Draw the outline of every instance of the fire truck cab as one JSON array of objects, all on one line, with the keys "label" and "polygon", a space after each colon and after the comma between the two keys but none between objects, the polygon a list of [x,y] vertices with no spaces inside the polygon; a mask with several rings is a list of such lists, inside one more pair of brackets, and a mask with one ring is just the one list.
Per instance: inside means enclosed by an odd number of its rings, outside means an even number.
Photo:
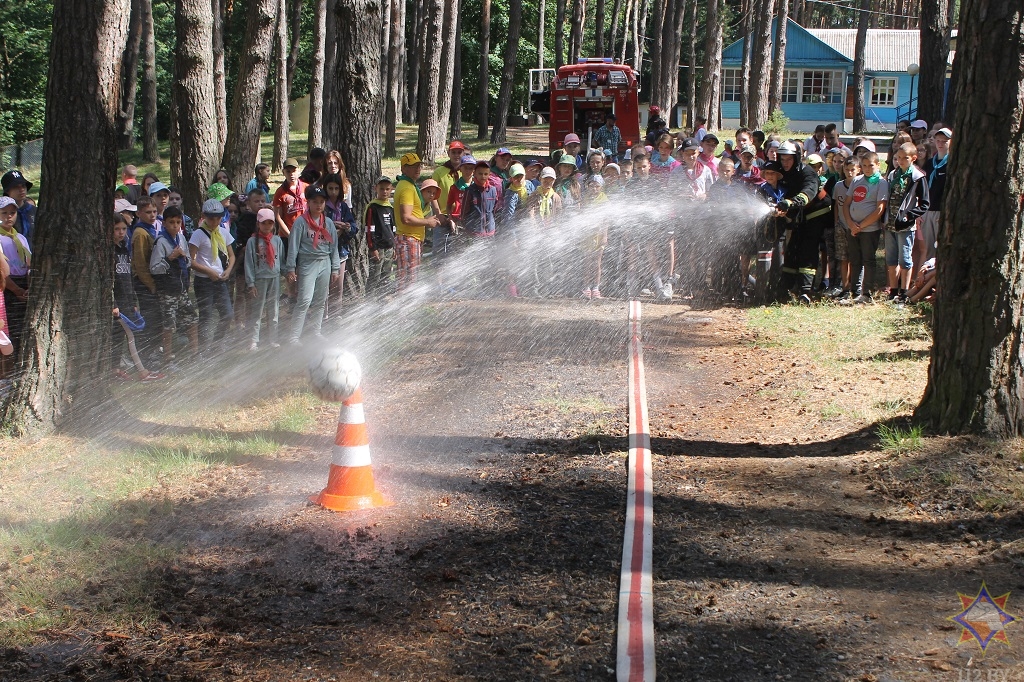
[{"label": "fire truck cab", "polygon": [[634,72],[630,66],[616,62],[609,58],[580,58],[576,64],[564,65],[555,72],[549,69],[537,70],[537,79],[531,71],[531,110],[550,119],[549,146],[551,151],[561,147],[565,136],[570,133],[577,133],[585,148],[594,131],[605,124],[606,114],[614,113],[622,136],[619,153],[640,142],[638,102],[638,83]]}]

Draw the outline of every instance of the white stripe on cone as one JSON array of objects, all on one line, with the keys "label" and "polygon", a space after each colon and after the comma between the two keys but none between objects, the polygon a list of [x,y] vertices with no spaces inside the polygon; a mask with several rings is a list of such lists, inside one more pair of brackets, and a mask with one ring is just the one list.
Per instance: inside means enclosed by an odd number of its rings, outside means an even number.
[{"label": "white stripe on cone", "polygon": [[339,413],[338,423],[343,424],[361,424],[365,423],[365,416],[362,402],[350,405],[345,403]]},{"label": "white stripe on cone", "polygon": [[333,453],[332,464],[341,467],[353,467],[370,466],[371,462],[370,449],[368,444],[357,446],[334,446]]}]

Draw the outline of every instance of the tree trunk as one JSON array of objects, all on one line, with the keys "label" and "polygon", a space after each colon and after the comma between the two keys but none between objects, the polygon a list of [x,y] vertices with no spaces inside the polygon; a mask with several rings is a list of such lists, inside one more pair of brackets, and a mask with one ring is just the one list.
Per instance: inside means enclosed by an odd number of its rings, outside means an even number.
[{"label": "tree trunk", "polygon": [[223,155],[227,134],[226,85],[224,43],[224,13],[225,9],[223,0],[211,0],[211,10],[213,21],[212,33],[213,57],[213,74],[214,96],[218,145],[218,159]]},{"label": "tree trunk", "polygon": [[618,34],[618,23],[619,16],[622,10],[622,0],[614,0],[611,17],[609,32],[609,38],[606,51],[601,56],[615,57],[616,52],[616,45]]},{"label": "tree trunk", "polygon": [[462,138],[462,38],[462,13],[460,5],[460,10],[456,13],[456,22],[455,46],[452,84],[453,82],[452,101],[450,115],[450,138],[454,140]]},{"label": "tree trunk", "polygon": [[771,29],[775,0],[762,0],[754,3],[758,8],[754,29],[754,37],[751,54],[751,70],[748,119],[746,125],[752,128],[761,127],[768,117],[768,92],[771,71],[770,66],[772,50],[772,40]]},{"label": "tree trunk", "polygon": [[627,50],[629,46],[631,37],[631,27],[636,25],[636,17],[638,6],[633,0],[626,0],[621,47],[620,56],[620,61],[627,64]]},{"label": "tree trunk", "polygon": [[322,129],[323,115],[324,72],[326,47],[326,22],[327,0],[315,0],[314,22],[312,39],[313,43],[312,70],[310,86],[309,102],[308,143],[309,148],[322,146],[323,133]]},{"label": "tree trunk", "polygon": [[233,187],[243,188],[251,177],[260,153],[260,134],[262,130],[264,104],[274,40],[279,0],[254,0],[248,5],[246,30],[233,98],[223,165],[232,179]]},{"label": "tree trunk", "polygon": [[586,0],[573,0],[572,9],[573,10],[571,32],[570,31],[569,60],[570,63],[576,63],[582,54],[584,33],[584,26],[586,11]]},{"label": "tree trunk", "polygon": [[545,28],[546,0],[539,0],[538,17],[537,59],[537,69],[544,69],[545,53],[544,55]]},{"label": "tree trunk", "polygon": [[[650,0],[643,0],[641,17],[638,30],[635,15],[634,20],[634,48],[635,52],[634,59],[634,67],[639,79],[642,69],[644,49],[644,37],[647,33],[647,28],[650,9]],[[641,0],[635,0],[637,4]]]},{"label": "tree trunk", "polygon": [[287,99],[290,101],[292,97],[292,86],[294,74],[297,67],[301,42],[301,21],[303,4],[303,0],[292,0],[291,13],[289,20],[288,28],[290,32],[290,44],[287,61]]},{"label": "tree trunk", "polygon": [[[689,127],[693,128],[693,118],[696,107],[696,31],[699,8],[697,0],[691,2],[692,12],[689,18],[689,30],[687,44],[688,49],[687,56],[687,114]],[[678,27],[680,34],[684,25],[684,14],[683,10],[684,0],[679,0],[680,10]]]},{"label": "tree trunk", "polygon": [[[384,113],[384,85],[380,79],[382,51],[380,26],[383,15],[382,0],[336,0],[338,57],[334,83],[337,93],[331,100],[335,105],[325,118],[325,140],[330,147],[339,150],[346,162],[353,195],[353,212],[361,220],[366,204],[374,197],[374,184],[381,171],[381,135]],[[368,258],[365,236],[361,233],[353,242],[351,256],[353,271],[345,278],[352,280],[352,289],[358,294],[364,293],[368,274]]]},{"label": "tree trunk", "polygon": [[518,52],[522,14],[522,0],[509,0],[509,23],[508,34],[504,54],[504,62],[495,119],[490,140],[492,144],[504,143],[506,136],[506,128],[515,80],[516,58]]},{"label": "tree trunk", "polygon": [[288,156],[289,142],[289,90],[287,61],[288,57],[287,33],[287,7],[286,0],[279,0],[276,25],[275,48],[275,63],[276,69],[274,99],[275,104],[273,114],[274,138],[273,153],[271,165],[273,172],[282,171],[283,163]]},{"label": "tree trunk", "polygon": [[594,27],[595,43],[594,56],[604,57],[605,41],[604,33],[605,27],[605,0],[596,0],[595,13],[595,23]]},{"label": "tree trunk", "polygon": [[779,11],[777,25],[772,68],[768,114],[781,109],[782,88],[784,83],[785,69],[785,57],[786,49],[789,0],[778,0]]},{"label": "tree trunk", "polygon": [[703,80],[700,101],[697,108],[697,113],[706,117],[708,130],[713,131],[719,128],[719,106],[722,63],[723,35],[722,12],[720,11],[719,0],[708,0],[707,5],[703,70]]},{"label": "tree trunk", "polygon": [[[444,144],[444,129],[437,117],[441,66],[438,59],[426,58],[425,54],[420,61],[418,124],[418,130],[416,151],[421,158],[431,163],[440,154]],[[425,45],[441,45],[441,40],[444,8],[442,4],[446,0],[423,0],[423,37]]]},{"label": "tree trunk", "polygon": [[127,42],[122,56],[121,67],[121,102],[119,112],[119,149],[125,150],[133,148],[135,143],[135,131],[134,122],[138,85],[139,60],[141,47],[142,27],[141,0],[131,0],[131,13],[129,23]]},{"label": "tree trunk", "polygon": [[178,186],[181,182],[182,172],[180,135],[179,116],[179,108],[175,97],[172,97],[169,106],[169,140],[170,164],[171,184]]},{"label": "tree trunk", "polygon": [[958,84],[957,140],[951,147],[937,258],[938,293],[934,311],[934,336],[928,386],[916,415],[940,433],[974,432],[997,438],[1024,436],[1024,315],[1024,206],[1021,201],[1024,136],[1021,103],[1024,99],[1024,33],[1022,29],[1022,6],[1019,0],[962,0],[957,55],[963,71]]},{"label": "tree trunk", "polygon": [[654,27],[649,54],[651,62],[651,71],[649,89],[649,100],[651,105],[666,108],[668,104],[666,97],[667,90],[663,73],[663,66],[664,62],[663,55],[666,44],[663,40],[666,16],[672,0],[654,0]]},{"label": "tree trunk", "polygon": [[751,64],[753,37],[753,10],[757,5],[756,0],[742,0],[741,36],[743,35],[741,76],[742,80],[740,110],[740,126],[748,126],[750,120],[751,86]]},{"label": "tree trunk", "polygon": [[918,79],[918,98],[917,117],[931,123],[941,119],[943,110],[943,104],[949,47],[949,34],[950,30],[949,17],[949,0],[924,0],[921,9],[920,46],[920,71]]},{"label": "tree trunk", "polygon": [[[332,110],[333,105],[330,100],[334,93],[333,78],[336,68],[337,42],[337,34],[335,18],[335,0],[327,0],[325,11],[324,29],[325,35],[325,53],[323,71],[323,80],[321,88],[323,103],[321,107],[320,122],[320,135],[322,143],[323,131],[323,112]],[[390,49],[390,38],[387,47]],[[387,29],[390,30],[390,23]]]},{"label": "tree trunk", "polygon": [[949,88],[943,113],[942,120],[951,123],[956,120],[957,110],[957,100],[959,89],[960,76],[962,69],[958,51],[953,61],[950,79]]},{"label": "tree trunk", "polygon": [[855,44],[855,53],[853,77],[854,81],[854,101],[853,124],[854,132],[861,132],[866,130],[866,110],[864,80],[865,74],[865,57],[867,33],[870,17],[869,13],[871,0],[862,0]]},{"label": "tree trunk", "polygon": [[564,39],[565,33],[564,24],[565,26],[567,0],[556,0],[556,20],[554,44],[555,56],[555,65],[556,69],[565,64],[565,43]]},{"label": "tree trunk", "polygon": [[392,157],[397,156],[397,125],[403,104],[401,94],[401,84],[404,78],[401,68],[401,55],[404,50],[405,38],[405,0],[383,0],[390,3],[391,22],[390,27],[390,35],[387,58],[387,88],[386,115],[385,156]]},{"label": "tree trunk", "polygon": [[459,83],[454,78],[456,52],[459,38],[457,32],[458,23],[457,19],[461,12],[461,3],[457,0],[441,0],[444,11],[442,23],[442,36],[441,67],[438,91],[438,104],[436,112],[436,124],[441,145],[437,155],[444,154],[444,145],[451,112],[454,84]]},{"label": "tree trunk", "polygon": [[157,163],[160,159],[157,132],[157,97],[156,58],[154,25],[152,11],[152,0],[141,0],[143,60],[143,156],[145,161],[149,163]]},{"label": "tree trunk", "polygon": [[490,24],[491,0],[482,0],[482,15],[480,36],[481,54],[481,61],[479,77],[478,104],[478,124],[477,139],[482,140],[487,138],[488,128],[489,78]]},{"label": "tree trunk", "polygon": [[[110,367],[113,258],[110,234],[113,188],[117,182],[117,140],[120,97],[122,52],[128,34],[130,0],[54,0],[51,28],[60,39],[51,41],[47,84],[38,223],[34,238],[33,277],[19,357],[20,374],[6,403],[4,420],[14,433],[40,435],[80,419],[85,423],[92,408],[108,411],[106,377]],[[68,163],[68,150],[72,149],[89,163]],[[75,201],[67,201],[68,188],[75,188]],[[83,134],[83,121],[88,123],[88,134]]]},{"label": "tree trunk", "polygon": [[177,41],[175,67],[176,73],[175,94],[179,108],[179,132],[181,152],[181,172],[180,189],[184,200],[183,211],[192,216],[200,215],[202,202],[211,179],[217,170],[220,158],[214,98],[212,38],[213,28],[213,15],[210,0],[179,0],[176,4],[176,33]]},{"label": "tree trunk", "polygon": [[404,119],[406,123],[416,122],[418,108],[420,68],[419,64],[423,54],[422,42],[423,38],[423,22],[424,0],[412,0],[411,4],[412,12],[409,23],[410,32],[407,37],[407,65],[404,71],[407,77],[406,86],[406,111]]}]

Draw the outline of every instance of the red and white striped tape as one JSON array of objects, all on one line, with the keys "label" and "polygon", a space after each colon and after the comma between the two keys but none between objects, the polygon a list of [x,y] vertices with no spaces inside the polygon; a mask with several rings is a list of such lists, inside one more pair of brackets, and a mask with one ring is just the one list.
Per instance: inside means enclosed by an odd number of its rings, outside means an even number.
[{"label": "red and white striped tape", "polygon": [[653,682],[655,675],[652,568],[653,525],[652,468],[640,323],[642,306],[637,300],[629,303],[630,341],[628,378],[629,384],[629,437],[627,505],[620,581],[616,672],[618,682]]}]

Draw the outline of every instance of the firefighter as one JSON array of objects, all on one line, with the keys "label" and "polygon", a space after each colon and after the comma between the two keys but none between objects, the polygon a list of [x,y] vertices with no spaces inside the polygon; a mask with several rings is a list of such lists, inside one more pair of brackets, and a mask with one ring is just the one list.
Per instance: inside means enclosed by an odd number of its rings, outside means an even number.
[{"label": "firefighter", "polygon": [[792,289],[799,288],[801,302],[810,304],[810,295],[819,260],[819,243],[822,237],[823,220],[820,211],[828,212],[831,201],[823,191],[818,173],[812,168],[801,161],[796,146],[787,141],[779,146],[777,152],[783,175],[780,184],[784,197],[776,206],[779,216],[789,219],[786,229],[782,235],[784,259],[782,265],[782,275],[778,290],[778,300],[785,301]]}]

